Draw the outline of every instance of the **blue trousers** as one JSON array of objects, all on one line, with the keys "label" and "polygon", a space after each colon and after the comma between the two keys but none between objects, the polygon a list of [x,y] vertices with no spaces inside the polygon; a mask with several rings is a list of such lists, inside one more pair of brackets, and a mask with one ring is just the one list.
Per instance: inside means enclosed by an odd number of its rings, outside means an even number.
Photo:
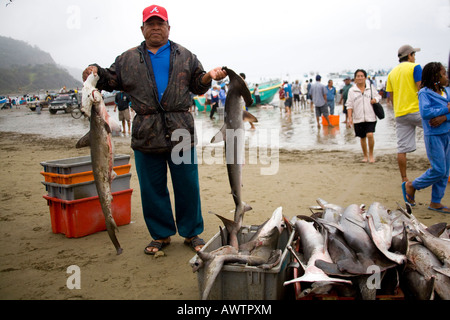
[{"label": "blue trousers", "polygon": [[327,103],[330,109],[330,115],[334,115],[335,104],[335,100],[327,100]]},{"label": "blue trousers", "polygon": [[[189,150],[191,162],[187,163],[175,164],[171,158],[171,153],[153,154],[143,153],[139,151],[135,150],[135,157],[136,169],[140,185],[141,197],[144,219],[150,234],[154,240],[166,238],[173,235],[177,232],[183,237],[188,238],[201,234],[204,228],[201,207],[200,193],[196,149],[194,147]],[[173,215],[169,191],[167,185],[167,168],[170,169],[172,184],[174,193],[175,213],[175,220]]]},{"label": "blue trousers", "polygon": [[424,140],[428,158],[430,162],[431,168],[429,169],[419,177],[412,182],[413,187],[418,190],[432,186],[431,202],[440,203],[445,193],[446,188],[449,176],[450,162],[450,131],[449,133],[438,135],[424,135]]}]

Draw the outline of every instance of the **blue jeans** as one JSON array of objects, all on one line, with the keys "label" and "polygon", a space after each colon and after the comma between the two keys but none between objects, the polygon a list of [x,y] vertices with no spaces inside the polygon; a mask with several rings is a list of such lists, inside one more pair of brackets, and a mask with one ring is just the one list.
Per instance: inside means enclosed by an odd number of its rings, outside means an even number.
[{"label": "blue jeans", "polygon": [[440,203],[445,193],[449,175],[450,163],[450,133],[438,135],[424,135],[424,140],[428,158],[430,162],[431,168],[429,169],[419,177],[412,182],[413,187],[418,190],[432,186],[431,202],[436,203]]},{"label": "blue jeans", "polygon": [[[187,163],[175,164],[171,158],[171,153],[153,154],[145,153],[135,150],[135,157],[136,169],[139,181],[141,193],[141,197],[144,219],[151,236],[156,240],[166,238],[173,235],[177,232],[183,237],[188,238],[201,234],[204,228],[201,207],[196,148],[194,147],[189,150],[191,162]],[[169,191],[167,185],[167,169],[169,167],[171,176],[175,203],[175,220],[172,211]]]},{"label": "blue jeans", "polygon": [[334,115],[335,104],[335,100],[327,100],[327,103],[330,109],[330,115]]}]

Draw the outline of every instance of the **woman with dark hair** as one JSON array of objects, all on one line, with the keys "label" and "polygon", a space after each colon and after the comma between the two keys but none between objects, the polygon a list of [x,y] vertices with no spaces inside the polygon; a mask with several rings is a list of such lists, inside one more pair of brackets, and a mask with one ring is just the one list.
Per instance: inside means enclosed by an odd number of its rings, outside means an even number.
[{"label": "woman with dark hair", "polygon": [[367,82],[367,72],[362,69],[356,70],[354,75],[355,81],[355,85],[349,89],[348,96],[346,103],[347,110],[348,124],[349,128],[354,125],[355,135],[360,138],[360,141],[364,157],[362,162],[367,162],[374,163],[375,161],[373,152],[375,143],[374,136],[377,120],[373,109],[372,104],[380,101],[381,97],[378,93],[377,89],[369,82]]},{"label": "woman with dark hair", "polygon": [[419,92],[419,108],[422,119],[424,132],[424,140],[428,158],[430,162],[431,168],[413,181],[403,182],[402,187],[403,194],[405,201],[413,205],[415,204],[414,199],[415,191],[419,190],[432,186],[431,201],[427,209],[444,213],[450,213],[450,209],[441,203],[448,182],[450,165],[450,92],[448,88],[448,79],[446,71],[443,65],[437,62],[431,62],[424,67],[422,75],[421,89]]}]

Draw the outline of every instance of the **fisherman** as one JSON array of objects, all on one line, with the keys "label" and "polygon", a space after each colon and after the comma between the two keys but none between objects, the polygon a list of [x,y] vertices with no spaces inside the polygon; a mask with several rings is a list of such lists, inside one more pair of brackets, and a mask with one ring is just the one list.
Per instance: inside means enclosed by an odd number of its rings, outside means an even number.
[{"label": "fisherman", "polygon": [[308,91],[311,97],[311,107],[315,104],[315,110],[317,125],[320,129],[320,118],[322,114],[328,123],[330,129],[334,127],[330,122],[329,117],[329,109],[327,103],[327,91],[325,86],[321,82],[321,76],[316,74],[316,83],[314,83]]},{"label": "fisherman", "polygon": [[[419,109],[418,92],[421,86],[422,70],[421,66],[416,63],[416,58],[415,54],[420,51],[420,48],[414,48],[409,45],[403,45],[398,51],[399,64],[389,73],[386,84],[386,91],[390,93],[390,98],[393,106],[395,117],[397,137],[397,160],[402,182],[409,181],[407,174],[407,154],[416,151],[416,127],[422,127],[422,121]],[[412,199],[409,200],[413,203]]]},{"label": "fisherman", "polygon": [[[140,45],[121,54],[109,68],[103,68],[95,64],[85,69],[82,76],[84,80],[91,72],[98,73],[100,78],[97,85],[98,89],[107,91],[120,90],[125,92],[130,96],[136,115],[134,119],[131,146],[135,154],[136,169],[139,181],[144,218],[149,232],[153,239],[145,248],[145,254],[154,254],[170,243],[171,237],[177,232],[186,239],[184,243],[198,252],[206,243],[198,236],[204,229],[201,207],[196,149],[195,145],[194,120],[189,110],[191,101],[190,92],[200,95],[205,93],[211,86],[212,80],[222,80],[228,74],[219,67],[206,72],[194,54],[182,46],[169,40],[170,27],[166,9],[157,5],[151,5],[143,10],[143,22],[141,30],[145,40]],[[167,166],[170,169],[174,193],[176,218],[174,220],[167,183]],[[173,132],[180,133],[188,133],[190,139],[178,139],[172,141]],[[176,153],[172,152],[179,144],[184,147]]]}]

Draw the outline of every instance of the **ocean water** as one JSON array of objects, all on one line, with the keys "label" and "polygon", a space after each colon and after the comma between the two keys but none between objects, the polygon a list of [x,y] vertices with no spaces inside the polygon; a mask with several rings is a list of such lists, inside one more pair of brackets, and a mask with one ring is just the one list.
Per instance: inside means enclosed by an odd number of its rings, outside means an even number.
[{"label": "ocean water", "polygon": [[[254,130],[250,130],[250,124],[245,123],[246,146],[252,146],[293,150],[339,150],[357,152],[361,152],[360,139],[355,137],[353,128],[347,128],[344,122],[345,116],[342,112],[342,106],[336,106],[335,115],[339,114],[340,118],[339,125],[333,128],[321,125],[318,129],[314,114],[307,105],[307,109],[294,109],[289,117],[278,108],[278,101],[274,100],[271,105],[267,105],[260,107],[252,107],[248,110],[258,119]],[[82,137],[89,129],[89,122],[85,119],[75,119],[69,114],[59,112],[52,116],[45,108],[40,115],[21,105],[20,109],[0,110],[0,131],[24,133],[29,134],[38,134],[48,137]],[[392,107],[383,104],[386,116],[383,120],[378,121],[375,134],[375,154],[396,153],[396,135],[395,122]],[[216,113],[214,121],[209,118],[209,113],[195,112],[193,116],[195,120],[198,141],[201,146],[211,146],[210,139],[219,131],[223,124],[223,114]],[[418,151],[424,151],[423,132],[420,128],[417,134],[417,143]],[[130,136],[122,134],[113,138],[124,142],[130,140]],[[113,107],[108,106],[109,114],[118,120],[118,113],[113,112]]]},{"label": "ocean water", "polygon": [[[274,101],[271,106],[252,107],[248,110],[258,119],[254,130],[250,130],[250,124],[245,124],[247,145],[252,146],[264,146],[288,150],[322,150],[331,151],[337,150],[357,152],[361,152],[360,139],[355,136],[353,128],[348,128],[344,122],[346,116],[342,112],[342,106],[335,106],[335,115],[339,115],[339,125],[332,128],[321,124],[318,129],[315,114],[310,110],[309,103],[305,109],[294,109],[289,117],[277,107],[279,101]],[[383,104],[386,117],[382,120],[378,120],[375,135],[375,153],[396,153],[397,144],[394,114],[392,107]],[[200,132],[198,139],[205,145],[209,144],[210,139],[218,132],[223,123],[223,116],[216,116],[215,120],[209,120],[209,113],[199,112],[195,114],[197,132]],[[423,129],[417,129],[417,151],[424,151],[423,136]]]}]

